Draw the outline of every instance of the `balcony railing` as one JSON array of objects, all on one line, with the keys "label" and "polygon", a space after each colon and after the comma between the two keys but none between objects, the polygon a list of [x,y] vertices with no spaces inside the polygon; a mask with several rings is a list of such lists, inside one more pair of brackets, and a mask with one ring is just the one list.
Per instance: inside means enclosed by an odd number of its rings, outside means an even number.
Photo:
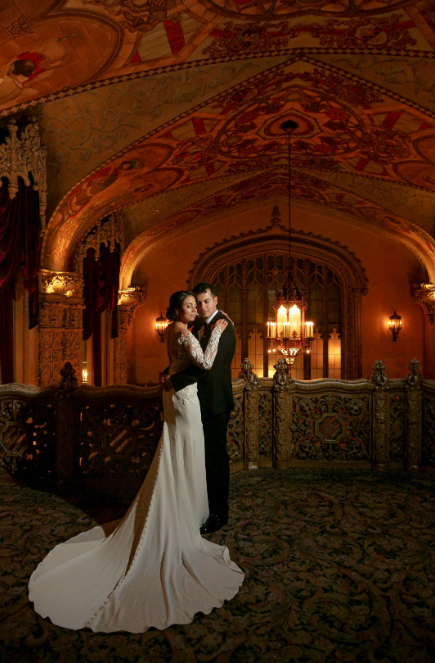
[{"label": "balcony railing", "polygon": [[[417,359],[409,364],[409,374],[403,379],[389,380],[381,360],[375,363],[372,378],[350,381],[327,379],[308,381],[289,380],[284,360],[278,360],[273,378],[258,378],[247,358],[242,365],[239,378],[233,381],[235,404],[228,431],[228,450],[233,471],[263,467],[348,467],[379,470],[396,469],[416,470],[435,467],[435,381],[422,379]],[[65,494],[78,489],[134,490],[140,485],[151,463],[162,429],[161,393],[158,387],[137,387],[129,385],[105,387],[78,386],[71,364],[65,364],[59,385],[42,388],[13,384],[0,386],[0,470],[23,480],[36,481]]]}]

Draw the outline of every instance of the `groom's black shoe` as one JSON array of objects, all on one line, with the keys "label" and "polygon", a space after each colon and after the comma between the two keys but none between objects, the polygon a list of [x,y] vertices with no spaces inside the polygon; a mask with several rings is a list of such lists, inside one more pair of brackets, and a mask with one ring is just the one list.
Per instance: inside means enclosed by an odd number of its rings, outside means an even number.
[{"label": "groom's black shoe", "polygon": [[200,535],[209,534],[218,531],[228,523],[228,514],[211,513],[206,522],[201,526],[200,531]]}]

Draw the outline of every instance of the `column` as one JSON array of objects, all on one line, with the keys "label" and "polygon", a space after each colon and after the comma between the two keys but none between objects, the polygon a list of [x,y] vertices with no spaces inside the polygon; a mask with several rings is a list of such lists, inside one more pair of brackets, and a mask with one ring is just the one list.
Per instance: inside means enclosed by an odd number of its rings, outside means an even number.
[{"label": "column", "polygon": [[66,362],[70,362],[80,384],[82,373],[82,312],[85,307],[83,301],[83,279],[81,274],[70,272],[54,272],[47,270],[41,270],[41,292],[39,334],[39,380],[41,386],[57,383],[60,372]]}]

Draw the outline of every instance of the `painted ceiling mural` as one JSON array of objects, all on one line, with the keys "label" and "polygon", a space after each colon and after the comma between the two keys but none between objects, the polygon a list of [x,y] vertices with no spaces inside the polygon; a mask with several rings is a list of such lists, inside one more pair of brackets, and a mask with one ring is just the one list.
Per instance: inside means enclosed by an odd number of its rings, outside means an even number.
[{"label": "painted ceiling mural", "polygon": [[[433,230],[433,215],[426,219],[421,214],[418,227],[412,219],[396,218],[395,211],[362,196],[356,197],[351,191],[321,179],[342,172],[361,174],[370,182],[376,181],[386,186],[398,183],[413,191],[417,188],[423,192],[435,193],[435,119],[426,110],[394,98],[377,87],[341,74],[334,68],[301,59],[276,66],[216,96],[136,142],[74,187],[59,205],[53,216],[45,247],[47,260],[57,269],[65,269],[66,248],[79,242],[90,226],[113,209],[199,182],[222,178],[223,188],[232,187],[231,177],[250,179],[257,172],[258,192],[262,193],[264,177],[276,187],[279,180],[270,176],[287,167],[286,139],[280,127],[283,121],[293,118],[299,125],[292,139],[292,167],[296,170],[316,171],[316,177],[301,176],[305,182],[312,181],[312,194],[304,196],[296,186],[295,195],[316,201],[324,190],[323,204],[340,210],[345,204],[350,213],[367,218],[367,222],[387,226],[419,250],[423,248],[430,262],[435,263],[435,253],[430,236]],[[214,194],[214,207],[219,207],[228,196],[228,191]]]},{"label": "painted ceiling mural", "polygon": [[1,59],[0,108],[17,110],[40,98],[52,99],[70,94],[77,88],[88,89],[103,82],[184,63],[270,54],[276,51],[312,48],[336,52],[366,50],[400,53],[432,51],[432,3],[422,0],[338,0],[334,2],[322,0],[120,0],[36,0],[32,3],[21,0],[2,0],[0,12]]},{"label": "painted ceiling mural", "polygon": [[290,117],[299,123],[293,139],[292,181],[294,199],[390,234],[406,243],[426,266],[432,279],[435,274],[435,0],[33,0],[3,0],[0,7],[0,116],[5,119],[31,114],[38,118],[49,156],[49,223],[44,242],[44,266],[60,270],[71,268],[74,252],[81,239],[98,220],[119,207],[134,210],[135,224],[125,230],[132,240],[122,268],[129,273],[152,244],[193,227],[201,219],[259,201],[286,196],[287,151],[280,125]]}]

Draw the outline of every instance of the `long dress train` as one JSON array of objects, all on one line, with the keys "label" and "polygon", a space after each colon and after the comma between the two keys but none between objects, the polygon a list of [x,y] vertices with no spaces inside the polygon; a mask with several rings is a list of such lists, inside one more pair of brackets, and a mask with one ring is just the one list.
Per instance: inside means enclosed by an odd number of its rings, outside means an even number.
[{"label": "long dress train", "polygon": [[[164,417],[163,432],[152,464],[143,484],[127,513],[110,534],[106,536],[107,527],[98,526],[56,546],[37,567],[30,578],[29,595],[36,611],[44,618],[49,617],[54,624],[73,629],[89,628],[97,632],[127,631],[134,633],[144,632],[152,626],[162,630],[173,624],[189,624],[197,612],[208,613],[236,595],[245,575],[230,558],[228,549],[203,539],[198,529],[208,516],[203,430],[196,385],[191,385],[176,393],[172,390],[164,393]],[[168,347],[171,375],[193,362],[204,368],[210,368],[215,358],[221,332],[216,326],[204,353],[193,334],[176,338]]]}]

